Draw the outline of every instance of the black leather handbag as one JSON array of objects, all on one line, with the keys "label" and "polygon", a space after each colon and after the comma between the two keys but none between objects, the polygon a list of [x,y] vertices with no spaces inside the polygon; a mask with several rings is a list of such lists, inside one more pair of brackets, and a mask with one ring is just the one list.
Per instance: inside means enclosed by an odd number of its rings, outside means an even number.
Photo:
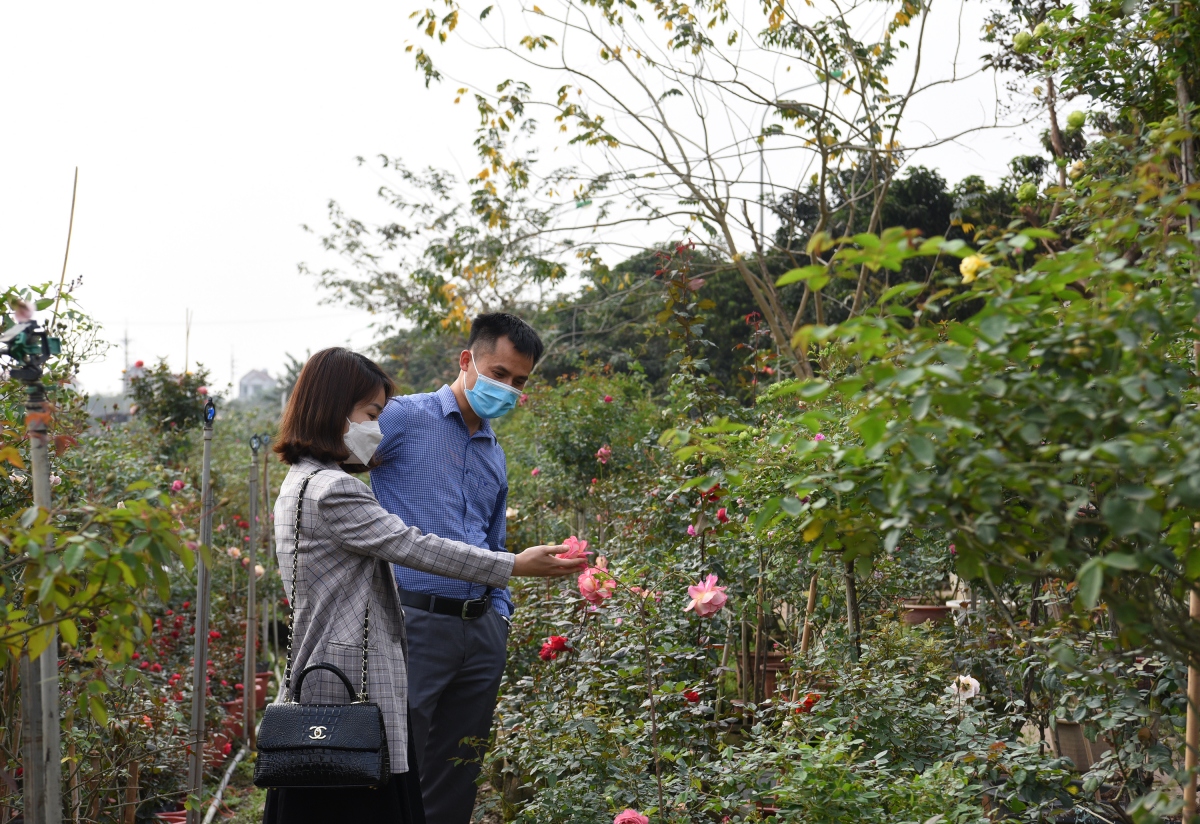
[{"label": "black leather handbag", "polygon": [[[333,664],[317,663],[305,667],[297,676],[294,695],[291,690],[292,649],[300,549],[299,544],[300,518],[305,492],[314,471],[303,480],[297,500],[293,576],[290,603],[294,613],[289,633],[283,697],[284,701],[267,705],[260,727],[253,782],[259,788],[330,788],[383,787],[391,777],[386,731],[381,707],[368,701],[367,678],[369,627],[369,599],[363,629],[361,688],[357,695],[345,673]],[[301,702],[303,683],[308,674],[317,670],[331,671],[343,683],[351,700],[348,704],[306,704]]]}]

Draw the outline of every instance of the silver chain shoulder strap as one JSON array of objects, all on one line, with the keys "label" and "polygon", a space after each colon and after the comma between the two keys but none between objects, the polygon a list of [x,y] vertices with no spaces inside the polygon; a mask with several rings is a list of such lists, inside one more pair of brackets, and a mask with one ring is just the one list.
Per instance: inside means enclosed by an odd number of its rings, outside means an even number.
[{"label": "silver chain shoulder strap", "polygon": [[[320,470],[315,470],[304,478],[298,492],[295,517],[292,575],[292,583],[289,603],[292,613],[292,619],[289,625],[285,671],[284,695],[289,703],[293,701],[290,684],[292,671],[293,645],[297,609],[296,596],[300,550],[300,526],[304,498],[309,482]],[[362,667],[359,699],[359,703],[367,703],[369,699],[368,692],[368,655],[370,596],[369,591],[364,619],[362,654]]]}]

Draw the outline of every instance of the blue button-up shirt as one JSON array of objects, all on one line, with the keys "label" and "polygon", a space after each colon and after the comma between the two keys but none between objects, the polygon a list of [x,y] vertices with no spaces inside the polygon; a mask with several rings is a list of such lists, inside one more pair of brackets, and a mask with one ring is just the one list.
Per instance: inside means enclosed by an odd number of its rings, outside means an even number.
[{"label": "blue button-up shirt", "polygon": [[[384,508],[423,532],[497,551],[505,551],[507,496],[508,492],[506,459],[488,420],[471,436],[450,386],[444,386],[436,392],[392,397],[378,419],[383,437],[374,457],[380,465],[371,471],[372,490]],[[393,567],[398,586],[404,590],[463,600],[483,597],[488,587],[398,566]],[[505,617],[512,615],[513,605],[507,589],[491,591],[493,606]]]}]

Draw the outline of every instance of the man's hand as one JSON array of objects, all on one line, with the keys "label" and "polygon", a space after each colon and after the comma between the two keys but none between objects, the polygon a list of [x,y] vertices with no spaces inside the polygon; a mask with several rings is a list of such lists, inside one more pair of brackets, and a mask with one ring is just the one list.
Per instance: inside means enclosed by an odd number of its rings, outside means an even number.
[{"label": "man's hand", "polygon": [[565,545],[552,545],[531,547],[516,555],[512,577],[559,577],[583,571],[587,565],[586,559],[560,559],[555,556],[568,550]]}]

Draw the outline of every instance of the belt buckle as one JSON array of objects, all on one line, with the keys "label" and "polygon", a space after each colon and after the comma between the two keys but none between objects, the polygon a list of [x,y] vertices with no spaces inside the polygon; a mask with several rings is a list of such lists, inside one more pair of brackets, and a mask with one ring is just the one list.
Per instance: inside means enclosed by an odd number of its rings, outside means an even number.
[{"label": "belt buckle", "polygon": [[484,598],[468,600],[463,602],[460,618],[463,620],[475,620],[480,617],[482,617],[482,612],[478,615],[473,617],[468,614],[472,606],[477,605],[483,606],[486,602]]}]

